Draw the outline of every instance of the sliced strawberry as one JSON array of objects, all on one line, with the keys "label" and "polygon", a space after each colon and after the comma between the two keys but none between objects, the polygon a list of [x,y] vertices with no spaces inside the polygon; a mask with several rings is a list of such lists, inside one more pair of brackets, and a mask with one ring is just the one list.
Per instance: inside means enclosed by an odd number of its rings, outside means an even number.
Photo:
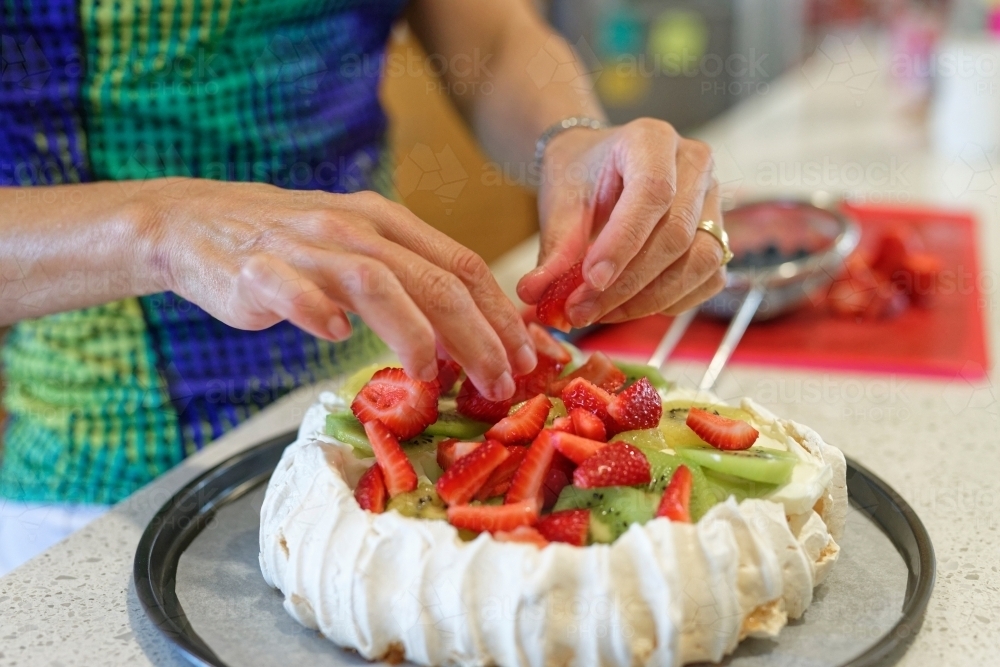
[{"label": "sliced strawberry", "polygon": [[527,325],[528,332],[534,343],[537,355],[541,358],[543,356],[548,357],[561,365],[568,364],[572,359],[571,353],[543,327],[533,322]]},{"label": "sliced strawberry", "polygon": [[587,544],[590,519],[590,509],[575,509],[556,512],[542,517],[537,524],[537,530],[545,539],[551,542],[561,542],[583,547]]},{"label": "sliced strawberry", "polygon": [[375,463],[362,475],[354,492],[355,497],[361,508],[376,513],[384,512],[387,494],[384,478],[379,464]]},{"label": "sliced strawberry", "polygon": [[575,428],[571,417],[567,416],[565,417],[558,417],[554,419],[550,430],[572,433],[575,433]]},{"label": "sliced strawberry", "polygon": [[690,499],[693,482],[692,474],[687,466],[681,464],[674,472],[663,494],[655,516],[668,518],[672,521],[691,523],[690,508]]},{"label": "sliced strawberry", "polygon": [[451,467],[441,475],[435,486],[440,498],[450,505],[467,504],[481,488],[493,472],[509,455],[505,447],[495,440],[487,440],[484,444],[467,455],[457,459]]},{"label": "sliced strawberry", "polygon": [[364,423],[365,430],[375,455],[376,460],[381,469],[389,496],[394,497],[399,494],[414,490],[418,483],[417,476],[414,469],[395,435],[378,419]]},{"label": "sliced strawberry", "polygon": [[616,423],[618,431],[623,431],[654,428],[658,426],[662,415],[662,401],[660,395],[644,376],[634,383],[627,389],[615,397],[609,404],[607,408],[608,413]]},{"label": "sliced strawberry", "polygon": [[577,435],[563,432],[553,432],[552,437],[553,444],[558,452],[578,465],[588,459],[607,446],[607,443],[582,437]]},{"label": "sliced strawberry", "polygon": [[528,374],[515,377],[515,393],[512,400],[516,403],[526,400],[538,394],[545,394],[549,392],[550,384],[558,377],[564,365],[543,354],[538,354],[536,367]]},{"label": "sliced strawberry", "polygon": [[685,424],[690,428],[703,440],[714,447],[721,450],[744,450],[750,448],[759,436],[759,432],[748,423],[741,420],[727,418],[699,408],[692,407],[689,411]]},{"label": "sliced strawberry", "polygon": [[510,488],[513,477],[528,451],[527,447],[513,445],[507,447],[508,457],[493,471],[476,496],[476,500],[484,501],[490,498],[504,496]]},{"label": "sliced strawberry", "polygon": [[450,438],[440,442],[438,446],[436,459],[439,466],[444,471],[448,470],[457,460],[470,453],[484,443],[480,442],[466,442],[460,441],[454,438]]},{"label": "sliced strawberry", "polygon": [[544,510],[551,509],[557,502],[561,492],[564,488],[572,483],[572,473],[568,473],[561,469],[551,467],[546,474],[542,487],[542,506]]},{"label": "sliced strawberry", "polygon": [[536,307],[536,314],[541,323],[563,331],[568,331],[572,328],[565,312],[565,306],[568,296],[583,283],[582,268],[582,261],[574,265],[565,273],[554,280],[543,293]]},{"label": "sliced strawberry", "polygon": [[447,510],[448,520],[453,526],[479,532],[487,531],[492,532],[511,531],[521,526],[532,526],[537,523],[539,516],[539,502],[533,498],[514,503],[501,505],[457,505],[449,506]]},{"label": "sliced strawberry", "polygon": [[398,439],[403,440],[414,437],[437,419],[439,388],[436,382],[423,382],[412,379],[400,368],[390,367],[377,371],[352,402],[351,408],[356,417],[363,423],[379,419]]},{"label": "sliced strawberry", "polygon": [[629,444],[621,442],[615,442],[605,446],[599,451],[578,466],[573,475],[573,484],[580,488],[592,488],[610,486],[626,486],[648,484],[651,480],[650,463],[642,452]]},{"label": "sliced strawberry", "polygon": [[603,421],[593,414],[581,408],[575,408],[569,412],[572,423],[572,432],[585,438],[607,442],[607,435],[606,428]]},{"label": "sliced strawberry", "polygon": [[615,393],[623,387],[626,381],[626,375],[602,352],[594,352],[585,363],[564,377],[553,381],[550,386],[550,392],[558,393],[575,378],[583,378],[609,393]]},{"label": "sliced strawberry", "polygon": [[511,531],[501,531],[493,534],[493,538],[499,541],[532,544],[540,548],[548,546],[549,542],[536,528],[529,526],[520,526]]},{"label": "sliced strawberry", "polygon": [[462,384],[456,399],[456,407],[458,412],[472,419],[489,423],[495,423],[507,416],[513,400],[499,401],[491,401],[482,396],[468,377]]},{"label": "sliced strawberry", "polygon": [[507,444],[526,444],[531,442],[543,428],[552,405],[551,401],[543,394],[538,394],[523,405],[513,414],[500,420],[486,432],[485,437],[495,439]]},{"label": "sliced strawberry", "polygon": [[561,392],[560,396],[567,410],[571,411],[576,408],[580,408],[600,418],[604,424],[609,436],[616,432],[616,425],[607,412],[607,407],[612,399],[611,395],[583,378],[575,378]]},{"label": "sliced strawberry", "polygon": [[438,374],[435,381],[438,386],[440,395],[451,391],[461,374],[462,370],[458,363],[452,360],[438,359]]},{"label": "sliced strawberry", "polygon": [[505,503],[510,504],[517,503],[528,500],[534,501],[539,500],[546,474],[550,468],[555,451],[551,438],[551,431],[543,430],[530,445],[523,461],[514,476],[511,485],[505,497]]}]

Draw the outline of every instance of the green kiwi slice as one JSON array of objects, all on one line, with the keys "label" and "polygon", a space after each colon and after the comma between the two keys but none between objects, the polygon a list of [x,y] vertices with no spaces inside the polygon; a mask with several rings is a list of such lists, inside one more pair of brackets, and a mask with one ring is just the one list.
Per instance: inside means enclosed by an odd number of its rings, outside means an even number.
[{"label": "green kiwi slice", "polygon": [[707,470],[703,473],[710,488],[720,503],[732,495],[738,503],[746,499],[767,497],[779,487],[774,484],[767,484]]},{"label": "green kiwi slice", "polygon": [[625,532],[632,523],[642,524],[654,518],[659,502],[659,496],[646,490],[623,486],[616,486],[591,489],[583,489],[572,486],[565,486],[562,491],[552,511],[587,508],[591,510],[590,542],[607,543],[612,542]]},{"label": "green kiwi slice", "polygon": [[626,388],[642,378],[645,377],[656,390],[661,393],[666,393],[672,389],[673,384],[664,377],[657,368],[643,364],[626,362],[617,360],[613,360],[614,365],[626,375]]},{"label": "green kiwi slice", "polygon": [[426,428],[424,433],[435,436],[440,436],[468,440],[481,436],[490,428],[490,424],[474,420],[460,414],[454,409],[444,409],[439,412],[437,421]]},{"label": "green kiwi slice", "polygon": [[739,451],[723,451],[706,447],[677,447],[676,452],[679,457],[715,472],[765,484],[781,485],[787,482],[798,460],[795,454],[762,448],[755,448]]},{"label": "green kiwi slice", "polygon": [[351,411],[328,413],[324,430],[326,435],[351,446],[355,451],[356,456],[363,458],[373,457],[374,453],[363,426]]},{"label": "green kiwi slice", "polygon": [[433,484],[421,483],[415,490],[400,494],[390,499],[386,506],[386,510],[394,510],[407,517],[426,519],[447,519],[446,507],[444,501],[440,498]]}]

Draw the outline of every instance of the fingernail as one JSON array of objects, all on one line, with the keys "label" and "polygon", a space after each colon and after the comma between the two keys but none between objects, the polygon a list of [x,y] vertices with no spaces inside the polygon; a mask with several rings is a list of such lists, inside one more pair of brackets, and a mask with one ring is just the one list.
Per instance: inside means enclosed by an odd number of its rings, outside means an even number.
[{"label": "fingernail", "polygon": [[436,360],[421,368],[416,379],[425,382],[431,382],[436,378],[439,370]]},{"label": "fingernail", "polygon": [[571,322],[577,327],[589,326],[597,313],[597,308],[595,303],[591,302],[578,304],[570,309],[567,314]]},{"label": "fingernail", "polygon": [[534,369],[537,364],[537,356],[533,348],[529,345],[525,343],[515,354],[513,359],[517,372],[522,375],[529,373]]},{"label": "fingernail", "polygon": [[505,372],[494,384],[492,388],[493,400],[497,401],[509,399],[514,393],[516,387],[510,372]]},{"label": "fingernail", "polygon": [[334,315],[328,322],[327,328],[333,338],[338,341],[343,341],[350,337],[352,330],[350,323],[344,315]]},{"label": "fingernail", "polygon": [[595,289],[603,291],[609,286],[615,271],[615,267],[614,263],[608,260],[604,260],[592,267],[588,274],[588,281]]}]

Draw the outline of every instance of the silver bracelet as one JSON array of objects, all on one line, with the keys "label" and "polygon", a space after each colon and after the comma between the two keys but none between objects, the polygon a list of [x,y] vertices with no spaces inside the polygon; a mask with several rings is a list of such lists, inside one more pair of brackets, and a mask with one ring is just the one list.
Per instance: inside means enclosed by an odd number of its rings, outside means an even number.
[{"label": "silver bracelet", "polygon": [[546,147],[554,137],[567,130],[579,127],[594,130],[606,129],[608,125],[603,121],[584,116],[572,116],[561,120],[549,126],[540,136],[536,142],[534,161],[535,172],[539,174]]}]

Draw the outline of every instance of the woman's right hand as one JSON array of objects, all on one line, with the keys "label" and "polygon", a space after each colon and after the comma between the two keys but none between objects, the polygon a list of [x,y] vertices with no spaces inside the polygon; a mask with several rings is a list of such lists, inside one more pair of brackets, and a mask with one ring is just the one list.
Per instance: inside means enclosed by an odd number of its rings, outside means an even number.
[{"label": "woman's right hand", "polygon": [[406,208],[370,191],[348,194],[285,190],[270,185],[191,179],[164,179],[145,182],[138,197],[151,264],[163,277],[161,286],[185,297],[230,326],[258,331],[285,319],[316,336],[336,341],[346,339],[352,331],[344,311],[356,312],[398,355],[410,376],[427,381],[437,376],[437,344],[459,363],[486,398],[508,399],[514,391],[513,375],[529,372],[536,363],[534,348],[516,308],[502,292],[482,258],[420,220]]}]

